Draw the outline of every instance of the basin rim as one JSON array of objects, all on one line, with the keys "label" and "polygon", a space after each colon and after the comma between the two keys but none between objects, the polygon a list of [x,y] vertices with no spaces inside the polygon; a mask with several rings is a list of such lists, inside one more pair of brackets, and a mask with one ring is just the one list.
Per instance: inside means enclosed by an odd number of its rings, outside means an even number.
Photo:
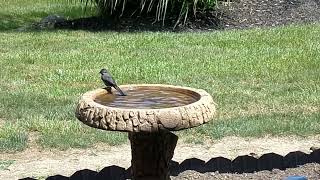
[{"label": "basin rim", "polygon": [[157,109],[127,108],[110,107],[97,103],[94,100],[98,94],[105,93],[105,89],[97,89],[84,93],[79,100],[76,110],[76,117],[85,124],[95,128],[107,130],[133,132],[156,132],[161,129],[165,129],[175,131],[198,126],[207,122],[213,118],[216,111],[215,104],[210,94],[208,94],[205,90],[188,87],[177,86],[164,84],[130,84],[126,85],[122,85],[119,87],[124,89],[132,87],[151,87],[168,88],[189,91],[199,95],[199,99],[192,103],[181,106]]}]

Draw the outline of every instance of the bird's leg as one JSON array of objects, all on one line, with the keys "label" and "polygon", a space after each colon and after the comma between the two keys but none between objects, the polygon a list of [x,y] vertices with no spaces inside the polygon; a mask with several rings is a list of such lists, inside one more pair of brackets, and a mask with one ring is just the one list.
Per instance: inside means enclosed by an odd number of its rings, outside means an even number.
[{"label": "bird's leg", "polygon": [[106,86],[106,88],[105,88],[109,94],[112,94],[111,88],[112,90],[111,86]]}]

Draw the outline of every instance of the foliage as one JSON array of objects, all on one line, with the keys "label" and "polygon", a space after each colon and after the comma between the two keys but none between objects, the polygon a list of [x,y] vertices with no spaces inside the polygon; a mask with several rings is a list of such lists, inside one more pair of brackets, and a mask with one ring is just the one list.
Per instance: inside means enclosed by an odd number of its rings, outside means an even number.
[{"label": "foliage", "polygon": [[143,14],[150,14],[155,17],[155,21],[160,21],[164,22],[168,13],[173,14],[178,14],[178,17],[176,25],[183,19],[185,24],[186,19],[191,12],[196,13],[198,9],[205,10],[214,8],[218,0],[67,0],[70,2],[79,1],[87,6],[92,5],[98,8],[100,15],[111,17],[110,16],[120,17],[124,14],[131,15],[138,14],[142,15]]}]

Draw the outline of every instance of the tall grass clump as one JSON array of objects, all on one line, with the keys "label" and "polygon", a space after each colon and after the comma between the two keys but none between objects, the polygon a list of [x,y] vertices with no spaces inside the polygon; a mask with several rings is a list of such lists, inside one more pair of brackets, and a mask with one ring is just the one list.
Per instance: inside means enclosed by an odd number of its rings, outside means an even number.
[{"label": "tall grass clump", "polygon": [[197,11],[203,11],[213,9],[216,5],[218,0],[67,0],[70,2],[79,2],[85,4],[86,7],[92,6],[97,8],[99,15],[107,17],[114,17],[119,18],[124,15],[128,16],[139,15],[148,15],[154,17],[156,23],[157,22],[162,21],[163,25],[167,16],[177,16],[176,25],[182,21],[185,23],[188,16],[193,13],[194,16]]}]

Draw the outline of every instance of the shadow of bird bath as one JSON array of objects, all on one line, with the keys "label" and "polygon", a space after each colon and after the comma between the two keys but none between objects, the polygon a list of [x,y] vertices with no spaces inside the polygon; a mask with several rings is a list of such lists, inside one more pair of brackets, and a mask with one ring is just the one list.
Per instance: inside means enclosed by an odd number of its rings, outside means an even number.
[{"label": "shadow of bird bath", "polygon": [[213,118],[215,114],[215,106],[212,98],[205,90],[185,87],[167,85],[147,84],[141,84],[139,85],[125,85],[120,87],[127,93],[127,96],[119,96],[116,92],[108,93],[103,89],[99,89],[87,92],[80,99],[76,111],[76,117],[81,121],[87,125],[96,128],[106,130],[128,132],[128,136],[130,141],[132,157],[131,164],[131,173],[132,179],[139,180],[166,180],[170,179],[169,169],[169,165],[174,153],[178,137],[170,131],[176,131],[190,128],[198,126],[207,122]]},{"label": "shadow of bird bath", "polygon": [[[284,156],[278,154],[272,153],[263,154],[259,157],[254,157],[247,155],[239,156],[233,159],[229,159],[225,157],[214,157],[206,162],[200,159],[194,158],[186,159],[180,163],[173,161],[170,162],[170,175],[174,177],[185,171],[190,170],[196,171],[200,173],[205,173],[209,172],[230,173],[236,174],[261,172],[266,170],[271,171],[274,169],[284,170],[288,168],[294,168],[310,163],[320,163],[320,149],[316,149],[310,153],[306,153],[299,151],[293,151],[289,153]],[[79,170],[75,172],[69,177],[61,175],[55,175],[47,177],[46,180],[83,180],[87,179],[94,180],[100,180],[104,179],[113,180],[126,180],[130,179],[131,166],[127,169],[118,166],[112,165],[104,168],[98,172],[92,170],[86,169]],[[35,178],[27,177],[20,180],[36,180]]]}]

